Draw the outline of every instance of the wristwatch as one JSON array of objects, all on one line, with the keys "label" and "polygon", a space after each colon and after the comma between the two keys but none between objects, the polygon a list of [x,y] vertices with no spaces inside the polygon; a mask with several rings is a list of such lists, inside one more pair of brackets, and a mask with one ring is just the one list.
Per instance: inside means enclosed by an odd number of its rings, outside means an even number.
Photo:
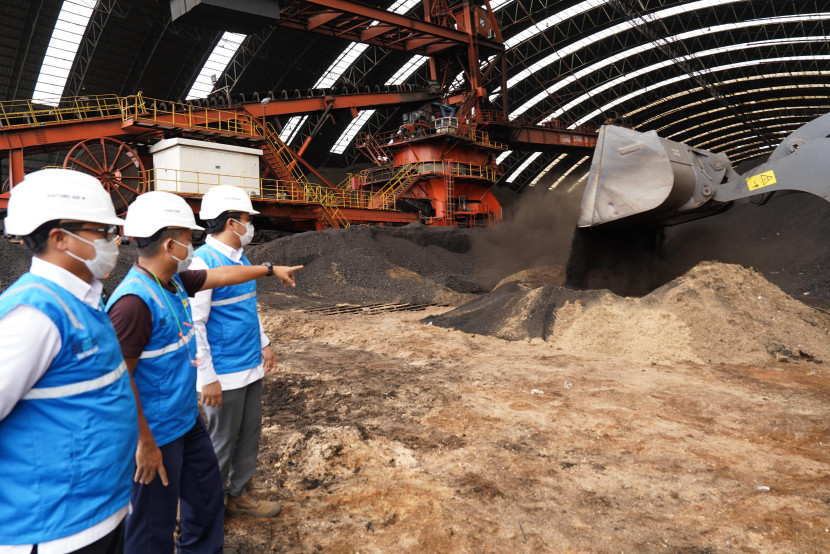
[{"label": "wristwatch", "polygon": [[274,274],[273,269],[273,263],[269,262],[264,263],[260,265],[267,267],[267,271],[266,276],[271,276]]}]

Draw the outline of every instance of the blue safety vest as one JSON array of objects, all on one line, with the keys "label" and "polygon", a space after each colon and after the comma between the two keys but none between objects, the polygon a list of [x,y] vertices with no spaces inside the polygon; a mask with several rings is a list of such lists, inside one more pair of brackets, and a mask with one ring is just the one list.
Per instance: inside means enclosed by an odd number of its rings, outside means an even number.
[{"label": "blue safety vest", "polygon": [[138,435],[136,403],[117,337],[107,314],[91,307],[52,281],[27,272],[0,296],[0,318],[18,306],[25,305],[39,310],[55,324],[61,336],[61,348],[43,375],[0,423],[0,544],[37,544],[69,536],[89,528],[111,516],[129,503]]},{"label": "blue safety vest", "polygon": [[[262,362],[260,330],[257,308],[256,284],[254,280],[241,284],[213,289],[209,318],[206,324],[207,336],[214,368],[217,374],[227,374],[251,369],[258,366]],[[213,247],[206,243],[193,254],[204,261],[209,268],[233,265],[252,265],[243,253],[241,259],[241,264],[237,264]]]},{"label": "blue safety vest", "polygon": [[117,300],[126,295],[135,295],[142,299],[149,309],[152,317],[152,336],[140,356],[133,375],[145,417],[158,447],[178,439],[193,427],[198,418],[198,400],[195,392],[196,382],[196,347],[187,296],[177,274],[171,280],[179,290],[179,295],[164,289],[151,277],[133,267],[113,293],[107,304],[108,311]]}]

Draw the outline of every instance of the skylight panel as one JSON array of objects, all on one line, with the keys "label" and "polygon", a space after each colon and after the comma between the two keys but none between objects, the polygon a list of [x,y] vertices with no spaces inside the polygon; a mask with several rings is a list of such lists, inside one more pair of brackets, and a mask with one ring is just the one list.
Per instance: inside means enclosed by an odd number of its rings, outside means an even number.
[{"label": "skylight panel", "polygon": [[340,136],[331,150],[332,153],[338,154],[342,154],[351,143],[356,135],[369,119],[374,114],[376,110],[372,109],[362,111],[358,116],[352,120],[344,132]]},{"label": "skylight panel", "polygon": [[245,39],[247,35],[235,33],[225,32],[214,48],[193,84],[186,98],[188,99],[205,98],[214,90],[214,83],[218,77],[222,75],[240,46]]},{"label": "skylight panel", "polygon": [[541,152],[536,152],[529,156],[511,175],[507,177],[505,181],[508,183],[513,183],[527,168],[531,163],[541,155]]},{"label": "skylight panel", "polygon": [[393,5],[388,8],[388,11],[398,14],[403,14],[407,13],[411,10],[416,6],[421,3],[421,0],[397,0]]},{"label": "skylight panel", "polygon": [[314,85],[314,88],[327,88],[332,86],[354,62],[360,54],[361,54],[368,48],[369,44],[356,43],[352,42],[329,67]]},{"label": "skylight panel", "polygon": [[529,184],[530,187],[534,186],[556,166],[556,165],[569,155],[566,153],[560,155],[544,168]]},{"label": "skylight panel", "polygon": [[430,59],[425,56],[417,55],[412,58],[393,75],[386,83],[386,85],[398,85],[403,83],[414,73]]},{"label": "skylight panel", "polygon": [[[563,173],[549,188],[549,190],[554,190],[563,182],[577,169],[588,160],[591,156],[586,156],[581,159],[575,164]],[[570,188],[567,192],[570,192]]]},{"label": "skylight panel", "polygon": [[[653,130],[665,138],[675,140],[677,137],[696,130],[700,127],[727,120],[733,120],[731,115],[715,119],[709,118],[702,124],[692,125],[683,129],[678,130],[669,135],[660,134],[673,125],[670,124],[665,125]],[[817,95],[813,96],[776,96],[773,98],[760,100],[752,103],[753,106],[765,102],[801,102],[809,100],[814,101],[826,101],[828,97],[824,95],[820,96]],[[697,111],[694,116],[686,118],[682,121],[691,123],[691,121],[702,117],[713,115],[726,109],[722,107],[714,110],[707,110],[698,114]],[[777,110],[780,114],[780,107],[765,109],[741,112],[745,115],[759,114]],[[720,126],[718,130],[722,131],[734,126],[739,126],[738,122],[731,125]],[[703,138],[703,135],[697,135],[683,140],[693,140]],[[763,89],[758,92],[782,90],[776,87],[775,88]],[[735,95],[724,95],[724,98],[735,98]],[[781,119],[794,116],[782,114]],[[748,107],[749,103],[741,103],[742,107]],[[803,104],[798,106],[803,109]],[[820,85],[826,87],[830,85]],[[767,120],[763,118],[759,120]]]},{"label": "skylight panel", "polygon": [[[812,55],[810,56],[790,56],[774,58],[766,58],[728,64],[704,70],[695,72],[694,75],[704,75],[720,71],[724,71],[738,68],[759,65],[766,63],[797,61],[830,61],[830,55]],[[683,75],[678,77],[672,78],[649,86],[614,100],[578,120],[572,127],[581,125],[604,112],[622,103],[646,93],[671,84],[691,78],[691,75]],[[800,72],[792,72],[792,75],[798,75]]]},{"label": "skylight panel", "polygon": [[590,170],[586,172],[578,179],[567,189],[566,193],[569,194],[580,184],[584,181],[586,180],[590,173]]},{"label": "skylight panel", "polygon": [[495,0],[492,2],[490,2],[490,6],[493,12],[495,12],[505,7],[513,1],[514,0]]},{"label": "skylight panel", "polygon": [[[332,86],[348,69],[354,62],[369,46],[368,44],[358,43],[352,42],[338,57],[329,67],[314,85],[314,88],[327,88]],[[420,3],[421,0],[397,0],[387,11],[401,15],[407,13]],[[370,24],[370,26],[376,26],[379,22],[375,21]]]},{"label": "skylight panel", "polygon": [[282,131],[279,136],[282,141],[286,144],[291,144],[302,126],[308,118],[308,116],[294,116],[289,119],[288,123],[284,126]]},{"label": "skylight panel", "polygon": [[496,164],[500,164],[513,152],[512,150],[508,150],[503,152],[496,158]]},{"label": "skylight panel", "polygon": [[[719,84],[724,85],[728,85],[736,83],[741,83],[758,80],[767,80],[782,77],[791,77],[795,74],[788,72],[783,73],[770,73],[759,75],[742,76],[737,78],[720,80]],[[640,106],[626,113],[628,117],[647,109],[650,109],[666,100],[673,100],[701,90],[701,87],[695,87],[681,92],[666,96],[662,96],[659,100]],[[812,76],[819,76],[823,78],[828,75],[828,71],[808,71],[806,72],[797,72],[796,74],[803,77]],[[653,123],[658,117],[653,117],[639,122],[638,127]],[[674,113],[681,110],[681,108],[674,108],[663,112],[661,116]],[[813,83],[807,86],[817,86],[824,87],[829,85]],[[711,113],[718,110],[709,110],[703,113]]]},{"label": "skylight panel", "polygon": [[[693,58],[701,58],[709,55],[739,50],[750,49],[775,44],[806,42],[826,42],[830,37],[796,37],[790,38],[736,44],[693,53],[681,59],[677,58],[660,62],[624,75],[603,84],[574,99],[552,113],[548,119],[555,119],[598,94],[605,91],[618,86],[623,83],[662,68],[673,65],[683,60]],[[521,112],[516,111],[510,115],[516,118]],[[533,98],[539,98],[540,94]]]},{"label": "skylight panel", "polygon": [[608,0],[586,0],[572,7],[568,8],[541,21],[513,36],[504,43],[506,49],[511,48],[532,37],[570,18],[605,4]]},{"label": "skylight panel", "polygon": [[[747,0],[698,0],[700,1],[687,3],[675,8],[664,9],[635,20],[626,21],[598,32],[566,46],[518,73],[509,79],[507,85],[508,89],[545,67],[592,44],[622,32],[639,26],[647,22],[653,22],[667,17],[718,5],[740,2]],[[516,35],[512,40],[526,32],[533,30],[534,31],[521,40],[523,41],[542,31],[532,28]],[[490,99],[494,101],[501,88],[496,88]],[[564,12],[561,12],[544,21],[554,20]],[[511,120],[516,117],[511,115]],[[510,45],[515,46],[518,42]]]},{"label": "skylight panel", "polygon": [[87,26],[97,4],[97,0],[65,0],[63,4],[54,28],[42,63],[32,96],[34,102],[53,106],[57,106],[65,88],[71,68]]}]

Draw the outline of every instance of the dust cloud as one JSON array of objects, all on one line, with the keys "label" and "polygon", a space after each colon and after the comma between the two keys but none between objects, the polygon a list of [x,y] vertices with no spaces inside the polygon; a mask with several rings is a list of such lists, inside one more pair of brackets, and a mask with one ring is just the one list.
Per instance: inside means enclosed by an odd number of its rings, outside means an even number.
[{"label": "dust cloud", "polygon": [[512,204],[505,207],[504,220],[498,224],[472,236],[472,249],[477,261],[477,278],[488,290],[505,276],[534,267],[564,265],[567,259],[578,215],[582,192],[567,193],[565,188],[550,191],[545,187],[526,189]]}]

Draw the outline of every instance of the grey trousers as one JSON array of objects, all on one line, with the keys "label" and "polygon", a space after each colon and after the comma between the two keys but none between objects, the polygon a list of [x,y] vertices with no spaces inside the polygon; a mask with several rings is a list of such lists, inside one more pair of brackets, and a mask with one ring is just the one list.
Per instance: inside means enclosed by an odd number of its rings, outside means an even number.
[{"label": "grey trousers", "polygon": [[262,406],[262,378],[242,388],[222,392],[222,408],[204,407],[208,430],[219,464],[223,485],[226,492],[235,497],[241,495],[252,478],[256,464],[261,430]]}]

